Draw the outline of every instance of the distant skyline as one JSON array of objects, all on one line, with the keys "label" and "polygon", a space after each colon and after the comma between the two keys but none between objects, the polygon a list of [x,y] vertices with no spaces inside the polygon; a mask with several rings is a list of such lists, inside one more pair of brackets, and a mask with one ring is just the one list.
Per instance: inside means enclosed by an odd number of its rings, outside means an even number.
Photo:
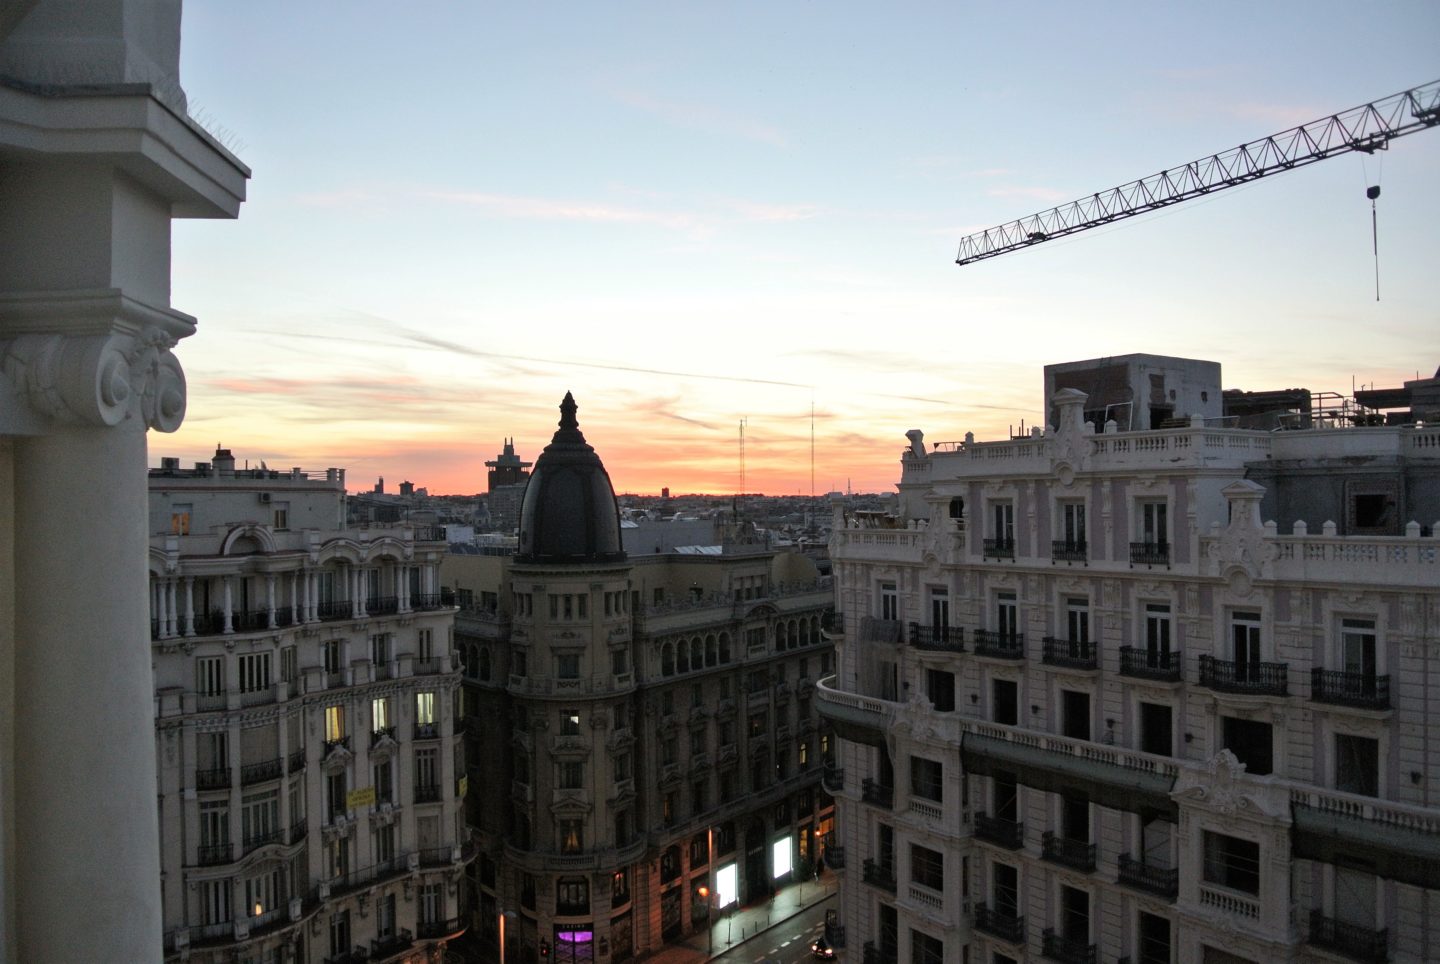
[{"label": "distant skyline", "polygon": [[[257,465],[346,468],[351,491],[406,478],[436,494],[484,491],[485,467],[509,436],[528,461],[550,440],[565,390],[575,392],[581,426],[621,491],[731,493],[739,487],[739,421],[746,419],[746,490],[809,495],[812,405],[815,430],[814,490],[892,491],[908,428],[934,439],[995,438],[1042,421],[1041,367],[1048,363],[1139,351],[1219,360],[1226,388],[1337,391],[1431,375],[1440,361],[1440,305],[1433,292],[1440,220],[1440,130],[1410,135],[1375,157],[1345,156],[1113,226],[964,268],[952,264],[962,235],[1440,77],[1440,4],[1301,3],[1177,5],[784,4],[443,5],[192,3],[185,7],[181,76],[193,113],[255,171],[239,222],[176,222],[173,305],[200,318],[200,332],[178,348],[189,381],[189,415],[178,434],[150,437],[150,458],[209,459],[217,442]],[[1374,302],[1368,184],[1377,183],[1382,300]]]}]

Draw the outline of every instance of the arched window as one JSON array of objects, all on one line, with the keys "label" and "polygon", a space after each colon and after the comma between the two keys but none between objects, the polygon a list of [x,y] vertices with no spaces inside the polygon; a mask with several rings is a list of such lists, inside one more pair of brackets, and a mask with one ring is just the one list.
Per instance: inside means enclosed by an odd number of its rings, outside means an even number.
[{"label": "arched window", "polygon": [[480,680],[488,682],[491,678],[491,655],[488,646],[479,650],[479,664],[478,671]]},{"label": "arched window", "polygon": [[689,651],[685,642],[681,639],[676,648],[677,652],[676,657],[676,668],[678,673],[684,673],[689,671]]},{"label": "arched window", "polygon": [[949,516],[951,519],[964,520],[964,499],[961,497],[955,497],[950,500],[949,507]]},{"label": "arched window", "polygon": [[722,632],[719,637],[719,660],[721,664],[728,664],[731,659],[731,644],[729,634]]},{"label": "arched window", "polygon": [[691,663],[692,669],[701,669],[704,665],[704,658],[703,641],[698,637],[691,639]]},{"label": "arched window", "polygon": [[717,665],[718,657],[718,650],[716,638],[714,634],[708,634],[705,641],[706,647],[706,667],[713,667]]},{"label": "arched window", "polygon": [[673,675],[675,670],[674,663],[674,649],[672,643],[666,642],[662,648],[662,675],[667,676]]}]

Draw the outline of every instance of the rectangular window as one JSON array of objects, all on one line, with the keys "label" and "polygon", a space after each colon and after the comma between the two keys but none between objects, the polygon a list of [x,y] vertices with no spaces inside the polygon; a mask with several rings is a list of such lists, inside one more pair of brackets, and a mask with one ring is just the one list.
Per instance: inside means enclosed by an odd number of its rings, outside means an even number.
[{"label": "rectangular window", "polygon": [[1249,894],[1259,896],[1259,844],[1255,842],[1205,830],[1204,835],[1204,858],[1203,877],[1205,881]]},{"label": "rectangular window", "polygon": [[1076,550],[1084,548],[1087,542],[1086,529],[1086,505],[1081,502],[1065,502],[1062,507],[1062,516],[1063,536],[1066,548]]},{"label": "rectangular window", "polygon": [[388,664],[390,657],[390,634],[386,633],[375,634],[370,637],[372,663],[378,667]]},{"label": "rectangular window", "polygon": [[1066,940],[1080,944],[1088,944],[1090,940],[1090,896],[1088,891],[1061,885],[1061,933]]},{"label": "rectangular window", "polygon": [[1013,866],[996,862],[992,867],[991,908],[1000,914],[1012,917],[1017,915],[1018,905],[1018,870]]},{"label": "rectangular window", "polygon": [[419,924],[431,924],[440,922],[443,918],[443,900],[441,892],[442,884],[433,883],[419,885]]},{"label": "rectangular window", "polygon": [[931,624],[937,633],[937,638],[943,638],[944,631],[950,627],[950,607],[948,592],[945,588],[939,588],[931,587],[930,592],[930,606]]},{"label": "rectangular window", "polygon": [[227,923],[232,919],[232,880],[227,878],[220,880],[208,880],[199,882],[202,922],[207,925]]},{"label": "rectangular window", "polygon": [[323,645],[323,658],[324,670],[326,674],[334,674],[342,672],[341,640],[328,640]]},{"label": "rectangular window", "polygon": [[271,654],[267,652],[240,655],[237,660],[240,692],[245,693],[263,691],[271,686]]},{"label": "rectangular window", "polygon": [[951,712],[955,710],[955,679],[954,674],[948,671],[932,669],[926,669],[926,695],[935,710],[939,712]]},{"label": "rectangular window", "polygon": [[272,502],[273,518],[273,528],[278,531],[288,530],[288,519],[290,507],[290,502]]},{"label": "rectangular window", "polygon": [[567,761],[560,764],[559,784],[562,789],[580,789],[584,787],[584,762]]},{"label": "rectangular window", "polygon": [[1084,740],[1091,740],[1091,702],[1089,693],[1062,689],[1062,721],[1063,735],[1070,738]]},{"label": "rectangular window", "polygon": [[[1072,642],[1085,644],[1089,642],[1089,622],[1088,599],[1083,597],[1066,598],[1067,639]],[[1072,652],[1072,656],[1083,656],[1089,654]]]},{"label": "rectangular window", "polygon": [[1265,775],[1273,772],[1273,744],[1271,724],[1226,716],[1222,718],[1222,741],[1224,748],[1229,749],[1241,763],[1245,763],[1247,773],[1254,775]]},{"label": "rectangular window", "polygon": [[1061,834],[1065,839],[1088,843],[1091,837],[1091,821],[1089,800],[1083,795],[1068,795],[1061,796]]},{"label": "rectangular window", "polygon": [[328,801],[329,805],[328,812],[332,818],[338,815],[342,815],[347,812],[346,801],[348,786],[345,770],[340,770],[326,774],[325,778]]},{"label": "rectangular window", "polygon": [[242,838],[247,848],[267,842],[279,830],[278,791],[274,790],[262,793],[245,795],[242,799]]},{"label": "rectangular window", "polygon": [[558,822],[558,829],[560,841],[560,849],[562,854],[577,854],[583,852],[584,848],[583,835],[583,824],[581,820],[575,819],[563,819]]},{"label": "rectangular window", "polygon": [[898,620],[898,594],[896,582],[881,582],[879,590],[880,618],[886,620]]},{"label": "rectangular window", "polygon": [[575,710],[562,710],[560,717],[560,735],[567,736],[579,736],[581,731],[581,720],[579,712]]},{"label": "rectangular window", "polygon": [[1370,619],[1344,618],[1341,624],[1341,647],[1340,658],[1343,671],[1373,679],[1377,672],[1375,620]]},{"label": "rectangular window", "polygon": [[1335,734],[1336,773],[1335,784],[1337,790],[1368,796],[1378,796],[1379,786],[1378,743],[1376,739],[1349,735]]},{"label": "rectangular window", "polygon": [[350,937],[350,918],[349,911],[347,910],[332,915],[330,921],[330,957],[337,958],[350,954],[353,949]]},{"label": "rectangular window", "polygon": [[996,542],[997,549],[1014,548],[1014,508],[1013,503],[1006,501],[994,503],[992,507],[993,529],[992,535]]},{"label": "rectangular window", "polygon": [[580,655],[572,653],[555,655],[556,667],[556,678],[561,679],[572,680],[580,678]]},{"label": "rectangular window", "polygon": [[193,504],[183,504],[177,503],[172,506],[170,534],[179,536],[188,535],[190,532]]},{"label": "rectangular window", "polygon": [[372,708],[372,732],[379,734],[393,726],[390,710],[390,701],[388,697],[379,697],[371,700]]},{"label": "rectangular window", "polygon": [[1169,705],[1141,702],[1139,706],[1141,751],[1147,753],[1170,757],[1173,753],[1172,709]]},{"label": "rectangular window", "polygon": [[224,668],[224,656],[213,656],[211,657],[200,657],[196,659],[196,693],[201,696],[215,696],[222,695],[225,691]]},{"label": "rectangular window", "polygon": [[374,855],[378,863],[387,863],[395,858],[395,826],[391,824],[375,828],[373,835]]},{"label": "rectangular window", "polygon": [[911,934],[912,959],[911,964],[944,964],[944,944],[942,940],[912,929]]},{"label": "rectangular window", "polygon": [[1003,820],[1014,822],[1018,821],[1018,787],[1015,774],[1005,771],[995,771],[992,777],[993,809],[996,817]]},{"label": "rectangular window", "polygon": [[438,786],[439,776],[438,751],[433,746],[415,750],[415,777],[416,787],[428,789]]},{"label": "rectangular window", "polygon": [[394,803],[393,767],[390,760],[386,759],[382,762],[375,763],[372,768],[372,779],[376,794],[377,803]]},{"label": "rectangular window", "polygon": [[1140,542],[1159,548],[1168,545],[1168,511],[1166,502],[1154,501],[1140,503]]},{"label": "rectangular window", "polygon": [[298,679],[298,662],[297,647],[293,645],[283,647],[280,651],[280,673],[282,681],[289,682]]},{"label": "rectangular window", "polygon": [[1014,641],[1019,631],[1017,602],[1015,593],[1007,592],[1000,592],[996,598],[997,607],[996,612],[997,616],[996,631],[1003,638]]},{"label": "rectangular window", "polygon": [[433,658],[433,629],[420,629],[417,635],[417,658],[421,660],[429,660]]},{"label": "rectangular window", "polygon": [[1016,681],[1001,679],[992,680],[993,718],[996,723],[1007,725],[1018,725],[1018,685]]},{"label": "rectangular window", "polygon": [[910,760],[911,774],[911,795],[923,799],[938,803],[943,801],[943,764],[938,761],[912,756]]},{"label": "rectangular window", "polygon": [[1234,612],[1231,619],[1232,653],[1236,668],[1237,679],[1249,679],[1252,673],[1251,666],[1261,661],[1261,631],[1260,614],[1252,612]]},{"label": "rectangular window", "polygon": [[416,724],[420,726],[428,726],[436,723],[435,692],[416,692]]},{"label": "rectangular window", "polygon": [[1145,607],[1145,625],[1147,661],[1152,668],[1162,668],[1167,664],[1171,650],[1171,627],[1170,608],[1169,604],[1147,603]]},{"label": "rectangular window", "polygon": [[200,807],[200,848],[229,847],[229,806],[225,801],[217,802],[201,802]]},{"label": "rectangular window", "polygon": [[344,706],[339,705],[326,706],[325,713],[326,741],[331,743],[343,740],[346,734]]}]

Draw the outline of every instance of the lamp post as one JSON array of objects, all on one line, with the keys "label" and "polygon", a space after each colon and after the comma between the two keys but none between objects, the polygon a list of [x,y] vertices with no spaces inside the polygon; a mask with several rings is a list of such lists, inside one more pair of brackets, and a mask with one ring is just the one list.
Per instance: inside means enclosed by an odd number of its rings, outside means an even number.
[{"label": "lamp post", "polygon": [[706,886],[702,885],[698,890],[698,894],[705,901],[705,918],[707,933],[707,942],[708,954],[713,957],[713,928],[711,918],[711,909],[712,903],[710,897],[710,889]]}]

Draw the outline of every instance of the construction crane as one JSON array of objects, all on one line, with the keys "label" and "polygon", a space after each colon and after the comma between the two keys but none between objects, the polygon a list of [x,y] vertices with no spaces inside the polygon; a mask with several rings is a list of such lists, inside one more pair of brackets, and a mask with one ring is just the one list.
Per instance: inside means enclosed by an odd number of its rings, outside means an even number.
[{"label": "construction crane", "polygon": [[1440,124],[1440,81],[1434,81],[1219,153],[967,236],[960,243],[955,263],[962,266],[1151,211],[1341,154],[1357,151],[1369,154],[1388,147],[1390,140]]}]

